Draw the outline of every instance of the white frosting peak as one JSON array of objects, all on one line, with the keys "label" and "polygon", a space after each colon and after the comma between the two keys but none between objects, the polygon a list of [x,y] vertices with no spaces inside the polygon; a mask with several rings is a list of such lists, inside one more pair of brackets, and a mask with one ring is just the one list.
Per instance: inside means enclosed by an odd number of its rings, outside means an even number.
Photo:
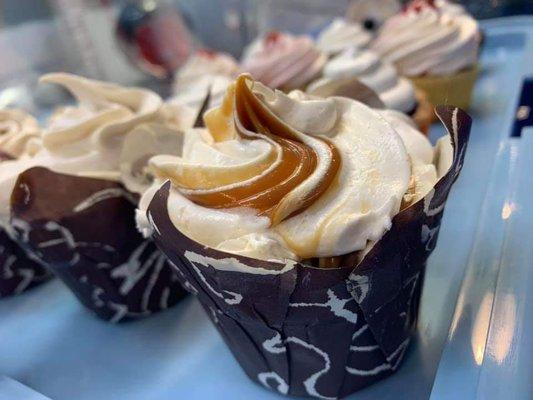
[{"label": "white frosting peak", "polygon": [[395,64],[401,73],[408,76],[417,76],[425,74],[438,75],[449,75],[474,65],[477,59],[480,37],[478,24],[461,6],[453,4],[445,0],[436,0],[433,6],[422,0],[415,0],[402,12],[389,19],[383,26],[377,38],[372,44],[372,48],[383,56],[387,60]]},{"label": "white frosting peak", "polygon": [[405,79],[399,77],[393,65],[387,62],[382,61],[376,53],[368,50],[363,50],[352,47],[346,49],[341,53],[334,57],[325,65],[322,78],[309,85],[308,91],[312,92],[324,85],[329,85],[332,81],[350,78],[355,78],[375,91],[387,107],[405,112],[409,112],[413,110],[416,104],[415,92],[411,83]]},{"label": "white frosting peak", "polygon": [[190,58],[175,74],[173,86],[173,96],[169,101],[175,104],[182,104],[191,107],[196,110],[200,110],[207,95],[209,92],[211,97],[208,107],[211,108],[220,105],[224,94],[227,88],[239,74],[239,67],[235,59],[228,54],[208,51],[199,51]]},{"label": "white frosting peak", "polygon": [[33,154],[40,145],[40,128],[37,121],[33,117],[22,110],[16,109],[0,109],[0,150],[12,157],[17,158],[25,154]]},{"label": "white frosting peak", "polygon": [[320,33],[317,39],[317,47],[322,51],[330,55],[340,52],[350,47],[362,48],[367,46],[372,38],[371,34],[367,31],[359,24],[355,22],[351,22],[341,18],[337,18]]}]

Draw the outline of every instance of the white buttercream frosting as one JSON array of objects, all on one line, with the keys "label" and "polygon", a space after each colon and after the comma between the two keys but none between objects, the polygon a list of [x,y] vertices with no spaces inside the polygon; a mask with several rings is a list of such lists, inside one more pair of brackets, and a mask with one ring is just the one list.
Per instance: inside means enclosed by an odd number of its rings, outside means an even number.
[{"label": "white buttercream frosting", "polygon": [[327,54],[332,55],[351,47],[362,48],[367,46],[372,38],[371,34],[359,24],[340,18],[336,18],[328,26],[321,31],[316,41],[317,48]]},{"label": "white buttercream frosting", "polygon": [[395,110],[377,110],[393,127],[400,136],[410,157],[411,163],[411,182],[409,190],[404,197],[404,203],[411,204],[423,198],[429,192],[436,182],[438,177],[437,169],[434,163],[434,151],[429,141],[425,135],[418,131],[413,121],[406,115]]},{"label": "white buttercream frosting", "polygon": [[433,2],[415,0],[410,3],[404,11],[389,19],[383,26],[371,47],[389,61],[395,64],[401,74],[408,76],[419,76],[424,74],[435,75],[446,75],[453,74],[474,65],[477,61],[480,38],[480,33],[477,21],[467,14],[461,6],[451,3],[446,0],[437,0]]},{"label": "white buttercream frosting", "polygon": [[210,93],[210,100],[208,106],[210,108],[218,106],[221,102],[228,85],[236,78],[239,73],[239,67],[235,59],[230,54],[202,50],[194,54],[175,74],[173,86],[173,96],[169,99],[169,103],[189,106],[196,110],[200,110],[208,93]]},{"label": "white buttercream frosting", "polygon": [[17,109],[0,109],[0,150],[12,157],[17,158],[26,153],[34,153],[40,145],[40,128],[37,120],[23,110]]},{"label": "white buttercream frosting", "polygon": [[31,157],[22,157],[18,160],[3,162],[0,171],[0,212],[2,219],[6,219],[9,213],[9,198],[14,184],[18,175],[31,167],[42,166],[61,173],[120,181],[130,190],[141,193],[152,183],[146,181],[146,163],[153,154],[176,154],[180,152],[181,130],[192,126],[195,117],[182,107],[177,111],[177,106],[166,106],[158,95],[148,90],[137,88],[127,88],[108,83],[91,80],[68,74],[58,73],[44,76],[40,81],[62,85],[78,100],[76,105],[59,108],[50,118],[48,124],[42,131],[42,147]]},{"label": "white buttercream frosting", "polygon": [[399,77],[395,68],[393,65],[380,59],[376,53],[368,50],[359,49],[351,47],[334,57],[324,66],[322,78],[310,84],[307,90],[311,92],[324,85],[327,85],[336,80],[349,78],[353,78],[357,79],[377,93],[387,108],[408,112],[412,111],[416,105],[415,91],[412,85],[407,79]]},{"label": "white buttercream frosting", "polygon": [[[286,95],[278,91],[274,92],[256,82],[252,90],[266,108],[282,122],[301,135],[320,158],[316,170],[329,163],[327,153],[322,153],[320,147],[312,147],[317,140],[329,140],[341,154],[341,165],[333,182],[326,191],[307,208],[294,215],[290,214],[276,223],[250,208],[212,208],[196,204],[186,197],[190,189],[172,185],[168,202],[169,217],[177,228],[191,238],[205,245],[232,253],[263,259],[293,259],[337,256],[364,249],[369,241],[377,241],[390,227],[392,218],[398,212],[406,194],[424,192],[426,183],[434,184],[436,176],[433,160],[433,149],[425,137],[399,112],[374,110],[356,101],[345,98],[311,99],[300,91]],[[236,135],[225,135],[211,131],[207,128],[186,131],[182,153],[178,156],[153,157],[149,163],[160,181],[142,197],[140,207],[145,211],[157,187],[169,177],[173,182],[189,182],[186,175],[196,170],[199,177],[216,177],[225,170],[224,180],[216,180],[217,185],[240,187],[269,172],[278,160],[268,154],[276,154],[276,144],[258,133],[253,139]],[[318,175],[313,174],[291,192],[294,205],[299,202],[305,186],[311,185]],[[220,189],[210,181],[198,185],[212,191]],[[147,228],[147,220],[141,217],[142,228]],[[245,173],[249,168],[251,176]]]}]

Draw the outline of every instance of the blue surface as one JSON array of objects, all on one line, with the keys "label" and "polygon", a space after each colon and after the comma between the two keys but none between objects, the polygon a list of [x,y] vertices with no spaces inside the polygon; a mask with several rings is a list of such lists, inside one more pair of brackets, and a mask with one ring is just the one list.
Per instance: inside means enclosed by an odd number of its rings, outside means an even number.
[{"label": "blue surface", "polygon": [[15,400],[19,399],[24,400],[50,400],[50,399],[36,392],[29,388],[14,380],[4,376],[0,376],[0,400]]},{"label": "blue surface", "polygon": [[[521,86],[521,77],[533,74],[533,19],[519,18],[487,22],[484,26],[486,38],[481,60],[482,72],[476,87],[472,110],[474,125],[464,170],[452,193],[446,209],[438,246],[431,258],[427,270],[417,335],[403,366],[395,375],[354,395],[354,399],[492,399],[503,398],[502,390],[509,399],[526,399],[531,397],[531,362],[533,318],[525,314],[533,305],[533,295],[526,290],[533,282],[530,265],[533,256],[531,243],[522,239],[530,237],[533,215],[524,205],[531,204],[533,193],[532,176],[527,173],[533,160],[533,131],[526,131],[520,139],[508,139]],[[189,298],[173,309],[145,320],[118,326],[106,324],[86,313],[59,281],[54,281],[21,296],[0,301],[0,372],[20,381],[54,400],[136,399],[277,399],[281,398],[250,382],[234,360],[195,299]],[[443,133],[436,127],[431,134],[433,139]]]},{"label": "blue surface", "polygon": [[[531,160],[533,156],[533,142],[530,129],[525,129],[520,137],[510,137],[523,81],[533,75],[533,18],[522,17],[489,21],[483,26],[487,37],[483,58],[490,57],[483,64],[485,78],[488,70],[495,79],[481,79],[477,89],[490,112],[485,118],[476,118],[474,131],[486,134],[486,149],[478,148],[478,141],[473,140],[469,156],[477,165],[464,167],[470,173],[477,167],[479,180],[489,182],[483,201],[477,208],[481,210],[476,233],[466,266],[465,278],[461,288],[432,391],[432,399],[501,399],[533,399],[533,387],[530,378],[533,374],[532,363],[524,370],[523,356],[531,360],[532,344],[522,332],[528,328],[529,336],[533,335],[532,318],[519,309],[526,303],[533,308],[533,302],[522,286],[531,274],[532,255],[519,246],[531,247],[530,233],[526,233],[532,210],[523,208],[532,203],[532,185],[522,187],[531,177]],[[484,185],[480,182],[478,191]]]}]

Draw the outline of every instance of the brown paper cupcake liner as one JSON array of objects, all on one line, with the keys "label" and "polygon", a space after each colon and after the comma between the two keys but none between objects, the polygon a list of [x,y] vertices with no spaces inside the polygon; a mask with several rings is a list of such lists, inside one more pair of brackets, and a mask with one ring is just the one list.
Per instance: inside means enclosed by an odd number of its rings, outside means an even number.
[{"label": "brown paper cupcake liner", "polygon": [[344,256],[339,269],[319,269],[291,261],[285,263],[264,261],[218,251],[191,240],[176,229],[169,217],[167,203],[171,182],[165,183],[156,194],[146,214],[153,227],[154,240],[178,272],[183,285],[196,294],[207,313],[245,372],[253,381],[282,394],[326,399],[344,397],[393,373],[400,366],[415,325],[427,258],[435,247],[443,211],[448,194],[462,167],[471,125],[470,117],[459,108],[439,107],[437,113],[449,132],[454,146],[453,165],[426,196],[394,217],[391,228],[358,265],[356,253]]},{"label": "brown paper cupcake liner", "polygon": [[102,319],[117,322],[146,316],[174,305],[185,293],[168,264],[165,256],[160,252],[152,241],[144,239],[135,227],[135,206],[138,200],[118,182],[55,173],[45,168],[37,167],[26,171],[19,176],[11,197],[12,221],[19,243],[37,256],[63,281],[86,307]]}]

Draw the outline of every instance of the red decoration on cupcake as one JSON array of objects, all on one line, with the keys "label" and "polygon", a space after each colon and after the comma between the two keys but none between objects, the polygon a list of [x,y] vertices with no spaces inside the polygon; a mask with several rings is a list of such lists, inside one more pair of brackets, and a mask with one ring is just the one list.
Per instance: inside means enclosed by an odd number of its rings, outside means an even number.
[{"label": "red decoration on cupcake", "polygon": [[205,48],[203,48],[198,50],[197,49],[196,54],[199,56],[208,59],[215,59],[217,55],[219,53],[211,49]]},{"label": "red decoration on cupcake", "polygon": [[280,41],[282,35],[281,32],[277,31],[271,31],[265,36],[264,40],[266,45],[272,45]]},{"label": "red decoration on cupcake", "polygon": [[437,7],[434,0],[413,0],[408,4],[403,6],[402,11],[404,13],[406,13],[410,11],[415,11],[413,12],[419,13],[428,7],[436,10],[438,8]]}]

